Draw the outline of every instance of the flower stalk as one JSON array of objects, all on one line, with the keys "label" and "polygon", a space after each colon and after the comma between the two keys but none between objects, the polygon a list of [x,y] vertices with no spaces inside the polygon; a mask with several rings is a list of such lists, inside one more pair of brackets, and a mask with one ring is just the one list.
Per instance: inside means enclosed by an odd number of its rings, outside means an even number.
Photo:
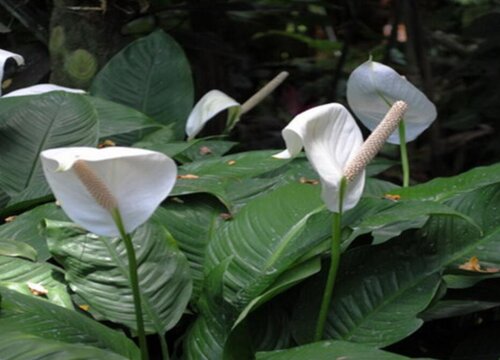
[{"label": "flower stalk", "polygon": [[141,300],[137,269],[137,262],[132,240],[130,236],[126,231],[123,222],[118,206],[118,202],[112,193],[106,185],[84,160],[78,160],[74,162],[73,167],[75,174],[90,194],[100,206],[109,211],[116,225],[122,239],[125,245],[128,259],[129,271],[129,278],[131,285],[133,296],[137,330],[141,352],[141,359],[145,360],[149,359],[142,310]]},{"label": "flower stalk", "polygon": [[320,308],[314,336],[314,342],[320,341],[323,338],[325,325],[331,303],[334,285],[340,261],[341,245],[341,226],[344,198],[349,181],[353,182],[365,169],[367,165],[377,154],[381,149],[388,138],[398,127],[403,115],[407,108],[407,104],[402,101],[397,101],[393,105],[382,121],[363,144],[351,159],[347,163],[343,171],[343,176],[340,181],[339,192],[339,212],[333,212],[332,234],[330,252],[331,257],[329,270]]},{"label": "flower stalk", "polygon": [[289,73],[285,71],[282,71],[274,78],[270,81],[262,88],[256,93],[247,100],[241,105],[240,114],[241,115],[248,112],[261,102],[262,100],[270,94],[288,77]]}]

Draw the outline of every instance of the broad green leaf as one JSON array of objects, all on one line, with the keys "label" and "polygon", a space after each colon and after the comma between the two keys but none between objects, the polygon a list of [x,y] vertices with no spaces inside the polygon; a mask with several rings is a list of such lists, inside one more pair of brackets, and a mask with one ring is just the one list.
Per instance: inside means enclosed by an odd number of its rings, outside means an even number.
[{"label": "broad green leaf", "polygon": [[[126,325],[134,330],[136,325],[133,298],[129,280],[126,250],[121,239],[101,237],[89,233],[71,223],[48,221],[46,223],[49,249],[66,270],[66,279],[72,290],[88,304],[93,315]],[[138,265],[138,273],[146,331],[164,333],[175,325],[182,315],[190,298],[192,286],[188,264],[184,256],[177,248],[164,227],[151,220],[139,228],[132,234]]]},{"label": "broad green leaf", "polygon": [[475,168],[459,175],[447,178],[437,178],[426,183],[406,188],[401,188],[391,191],[391,194],[396,194],[400,195],[402,200],[431,200],[440,202],[458,195],[463,194],[482,187],[500,182],[500,164],[488,166]]},{"label": "broad green leaf", "polygon": [[171,201],[167,202],[155,212],[154,216],[170,233],[176,241],[179,247],[186,256],[189,263],[193,280],[193,299],[196,299],[200,293],[204,277],[203,266],[206,248],[213,235],[223,220],[220,215],[227,211],[216,199],[206,196],[191,196],[189,197],[184,197],[182,203]]},{"label": "broad green leaf", "polygon": [[19,106],[12,107],[9,111],[0,113],[0,175],[0,186],[11,198],[9,205],[46,196],[51,193],[45,181],[39,159],[41,151],[51,148],[69,146],[97,146],[98,122],[98,117],[90,103],[81,95],[62,92],[52,92],[43,95],[30,97]]},{"label": "broad green leaf", "polygon": [[155,120],[165,125],[174,124],[174,132],[177,139],[183,139],[185,123],[193,105],[193,85],[189,64],[182,50],[173,38],[161,31],[157,31],[132,43],[112,58],[108,63],[97,75],[91,87],[91,94],[129,106],[151,117]]},{"label": "broad green leaf", "polygon": [[[256,199],[248,204],[230,221],[221,226],[207,248],[205,267],[205,273],[209,272],[225,259],[232,257],[233,261],[229,265],[224,277],[224,298],[241,311],[253,300],[264,293],[279,277],[299,260],[305,261],[302,256],[330,236],[330,217],[316,218],[312,216],[324,209],[324,205],[319,196],[320,188],[304,184],[291,184],[280,188],[276,191]],[[309,226],[311,221],[314,226]]]},{"label": "broad green leaf", "polygon": [[[343,254],[341,268],[334,291],[334,297],[326,329],[326,336],[379,346],[386,346],[399,340],[418,328],[422,321],[417,318],[418,313],[424,309],[431,299],[442,272],[446,269],[455,271],[473,256],[477,256],[483,267],[500,267],[500,215],[496,210],[500,205],[500,185],[490,185],[453,198],[445,203],[450,207],[472,218],[484,230],[482,235],[474,226],[458,217],[446,215],[433,215],[425,227],[411,236],[407,235],[381,245],[367,247],[364,252],[358,248]],[[318,297],[313,293],[320,285],[310,284],[305,292],[308,297],[301,303],[303,307],[296,320],[304,319],[301,330],[305,329],[304,333],[296,335],[304,342],[308,337],[307,318],[311,318],[317,309],[309,299]]]},{"label": "broad green leaf", "polygon": [[486,301],[466,299],[462,300],[441,300],[419,315],[426,321],[451,317],[460,316],[472,313],[489,309],[500,306],[500,301]]},{"label": "broad green leaf", "polygon": [[27,334],[17,331],[11,332],[2,332],[2,336],[0,336],[0,354],[2,354],[2,360],[27,360],[40,359],[63,360],[126,360],[127,358],[112,352],[89,346],[80,344],[70,344],[58,341],[42,338],[31,334]]},{"label": "broad green leaf", "polygon": [[0,330],[2,334],[9,331],[20,331],[26,334],[30,334],[44,339],[60,341],[65,343],[82,344],[110,350],[127,358],[136,359],[140,358],[137,346],[122,333],[111,329],[80,313],[62,308],[53,304],[0,287],[0,292],[2,299],[0,307]]},{"label": "broad green leaf", "polygon": [[[244,181],[246,179],[256,177],[270,171],[278,169],[288,162],[285,160],[279,160],[272,157],[275,151],[253,151],[216,158],[193,162],[179,167],[179,178],[171,194],[173,196],[183,195],[197,193],[209,193],[215,196],[227,207],[230,209],[235,205],[231,202],[231,198],[238,194],[238,185],[241,185],[241,191],[245,191],[246,185]],[[186,178],[185,175],[191,175],[191,178]]]},{"label": "broad green leaf", "polygon": [[33,261],[37,261],[37,253],[35,249],[26,243],[8,240],[0,240],[0,255],[4,256],[17,257],[24,258]]},{"label": "broad green leaf", "polygon": [[185,358],[189,360],[206,360],[219,359],[222,357],[224,345],[235,317],[235,309],[224,299],[223,276],[233,258],[229,257],[216,266],[211,272],[207,274],[201,296],[198,302],[200,314],[189,329],[183,343]]},{"label": "broad green leaf", "polygon": [[256,353],[256,360],[303,360],[307,359],[322,360],[344,359],[367,360],[403,360],[408,358],[403,356],[375,349],[369,346],[343,341],[323,341],[285,350],[280,350],[269,352]]},{"label": "broad green leaf", "polygon": [[349,226],[354,230],[349,237],[343,244],[352,242],[355,238],[363,234],[370,233],[374,236],[376,244],[397,236],[407,229],[422,227],[428,219],[430,215],[448,215],[458,217],[474,226],[481,232],[480,228],[473,219],[466,215],[461,213],[446,205],[431,201],[410,201],[392,202],[386,199],[387,207],[375,213],[361,219],[361,221]]},{"label": "broad green leaf", "polygon": [[448,288],[453,289],[462,289],[474,286],[475,285],[483,280],[491,279],[500,277],[500,273],[498,272],[483,273],[479,272],[463,271],[463,274],[444,274],[443,278]]},{"label": "broad green leaf", "polygon": [[[120,134],[125,134],[141,130],[159,128],[161,125],[146,115],[134,109],[115,102],[91,96],[86,96],[86,98],[96,111],[99,122],[99,139],[105,139]],[[119,144],[122,145],[129,145],[127,144]]]},{"label": "broad green leaf", "polygon": [[[366,246],[349,251],[342,255],[341,266],[335,285],[331,309],[328,316],[325,331],[325,339],[337,339],[381,347],[397,342],[417,330],[424,322],[416,316],[426,308],[433,298],[440,282],[440,274],[436,273],[431,259],[421,256],[415,247],[385,246]],[[299,343],[308,343],[312,338],[326,276],[311,280],[304,288],[294,314],[294,334]]]},{"label": "broad green leaf", "polygon": [[215,157],[219,157],[223,155],[237,145],[237,143],[232,141],[222,140],[199,139],[191,142],[193,145],[183,152],[181,155],[191,161],[196,161],[210,158]]},{"label": "broad green leaf", "polygon": [[15,217],[13,221],[0,226],[0,240],[5,240],[23,242],[29,245],[35,249],[38,255],[38,261],[44,261],[48,259],[52,256],[51,255],[48,249],[45,237],[42,231],[42,220],[47,218],[55,220],[68,221],[69,220],[60,207],[56,206],[54,202],[48,204],[42,205]]},{"label": "broad green leaf", "polygon": [[66,289],[66,285],[63,281],[63,274],[61,270],[51,264],[45,263],[38,263],[18,258],[5,256],[0,256],[0,285],[28,294],[30,293],[28,284],[30,283],[43,286],[48,292],[46,298],[50,301],[60,306],[72,309],[73,307],[70,297]]}]

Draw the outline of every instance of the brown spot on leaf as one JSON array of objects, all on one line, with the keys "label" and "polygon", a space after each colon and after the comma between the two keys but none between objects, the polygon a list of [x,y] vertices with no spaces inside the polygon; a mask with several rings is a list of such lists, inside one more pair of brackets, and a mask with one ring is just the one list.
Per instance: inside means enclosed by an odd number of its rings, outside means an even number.
[{"label": "brown spot on leaf", "polygon": [[98,143],[98,148],[103,148],[116,146],[116,143],[114,141],[107,139],[105,140],[99,144]]},{"label": "brown spot on leaf", "polygon": [[185,174],[183,175],[179,175],[178,174],[177,179],[192,180],[200,178],[199,177],[199,176],[192,174]]},{"label": "brown spot on leaf", "polygon": [[199,152],[200,155],[207,155],[212,154],[212,150],[209,147],[205,146],[201,146],[203,147],[200,147]]},{"label": "brown spot on leaf", "polygon": [[231,166],[237,163],[236,162],[235,160],[230,160],[226,163],[230,166]]},{"label": "brown spot on leaf", "polygon": [[485,273],[496,273],[500,271],[500,269],[494,268],[482,268],[480,264],[479,260],[476,256],[472,256],[468,261],[463,264],[459,265],[459,269],[476,272]]},{"label": "brown spot on leaf", "polygon": [[8,217],[7,217],[3,220],[7,223],[13,222],[16,218],[16,216],[10,216]]},{"label": "brown spot on leaf", "polygon": [[222,213],[218,216],[221,216],[219,217],[226,221],[229,220],[233,219],[232,218],[232,215],[229,213]]},{"label": "brown spot on leaf", "polygon": [[401,198],[401,196],[396,194],[386,194],[382,197],[385,199],[393,201],[399,201]]},{"label": "brown spot on leaf", "polygon": [[319,180],[315,179],[309,179],[305,177],[301,177],[299,180],[300,183],[303,184],[317,185],[319,184]]},{"label": "brown spot on leaf", "polygon": [[48,294],[48,290],[40,284],[39,284],[28,282],[27,285],[32,294],[36,296],[41,296],[46,295]]}]

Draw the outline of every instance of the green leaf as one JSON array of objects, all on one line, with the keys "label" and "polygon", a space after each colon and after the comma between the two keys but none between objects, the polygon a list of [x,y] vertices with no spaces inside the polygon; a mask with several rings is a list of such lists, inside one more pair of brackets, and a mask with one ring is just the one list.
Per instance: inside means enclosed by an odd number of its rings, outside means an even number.
[{"label": "green leaf", "polygon": [[[209,193],[217,197],[228,209],[232,209],[234,205],[231,200],[240,191],[246,191],[245,179],[252,178],[284,166],[288,162],[271,157],[276,151],[252,151],[211,159],[190,163],[179,167],[179,174],[181,177],[177,182],[170,196],[174,196],[198,193]],[[196,175],[198,178],[188,179],[183,179],[182,175]]]},{"label": "green leaf", "polygon": [[447,215],[459,217],[481,231],[479,225],[467,215],[461,213],[446,205],[430,201],[410,201],[392,202],[389,200],[380,200],[387,203],[387,207],[361,219],[362,220],[349,226],[354,230],[347,240],[342,245],[350,244],[356,237],[371,232],[375,239],[374,243],[377,244],[397,236],[407,229],[422,227],[428,219],[430,215]]},{"label": "green leaf", "polygon": [[189,263],[193,280],[193,294],[192,298],[196,300],[200,293],[202,285],[204,279],[203,266],[206,248],[214,233],[218,227],[223,221],[220,215],[226,211],[225,209],[217,200],[207,196],[192,196],[185,197],[182,203],[171,201],[166,202],[162,208],[157,209],[154,216],[172,235],[176,241],[179,247],[186,256]]},{"label": "green leaf", "polygon": [[49,301],[66,308],[72,309],[73,307],[70,297],[66,289],[66,285],[63,281],[63,275],[60,269],[50,264],[44,263],[37,263],[22,259],[5,256],[0,256],[0,285],[14,289],[27,294],[30,294],[28,283],[31,283],[43,286],[48,292],[47,297]]},{"label": "green leaf", "polygon": [[30,334],[48,340],[60,341],[65,343],[82,344],[109,350],[129,358],[136,359],[140,358],[137,346],[122,333],[111,329],[80,313],[62,308],[45,301],[25,295],[0,287],[0,293],[2,297],[0,316],[0,330],[3,334],[9,331],[20,331],[26,334]]},{"label": "green leaf", "polygon": [[[46,223],[49,249],[66,270],[66,279],[73,291],[88,304],[93,315],[126,325],[134,330],[136,325],[133,298],[129,280],[126,250],[121,239],[101,237],[88,233],[74,224],[47,220]],[[175,325],[182,315],[190,298],[192,287],[187,260],[177,248],[164,227],[152,220],[138,228],[132,235],[138,264],[138,272],[146,331],[151,332],[164,333]]]},{"label": "green leaf", "polygon": [[13,221],[0,226],[0,240],[23,242],[35,249],[38,254],[38,261],[44,261],[52,257],[48,249],[45,237],[42,233],[42,220],[48,218],[54,220],[69,221],[69,220],[60,207],[56,206],[54,202],[49,204],[41,205],[16,217]]},{"label": "green leaf", "polygon": [[223,276],[233,258],[229,257],[216,266],[207,276],[198,305],[200,310],[200,314],[188,331],[184,340],[184,353],[187,360],[206,360],[219,359],[222,357],[224,344],[230,331],[230,327],[234,319],[235,309],[224,300]]},{"label": "green leaf", "polygon": [[174,132],[177,139],[182,139],[184,135],[185,122],[193,105],[193,84],[189,64],[182,50],[173,38],[161,31],[157,31],[132,43],[112,58],[108,63],[97,75],[91,87],[91,94],[129,106],[151,117],[155,120],[165,125],[174,124]]},{"label": "green leaf", "polygon": [[68,146],[97,146],[98,119],[94,109],[82,95],[60,92],[51,92],[43,95],[29,97],[18,106],[12,107],[9,111],[0,113],[0,175],[0,186],[11,198],[9,205],[46,196],[50,194],[49,188],[44,178],[39,158],[40,153],[45,149]]},{"label": "green leaf", "polygon": [[[433,298],[440,282],[440,274],[435,272],[431,259],[421,256],[414,246],[392,246],[388,243],[380,246],[365,246],[348,251],[342,255],[341,264],[335,285],[331,308],[329,312],[325,329],[325,338],[343,340],[366,344],[376,347],[382,347],[397,342],[417,330],[424,322],[416,316],[426,308]],[[310,280],[303,289],[294,314],[294,334],[299,343],[309,342],[312,338],[326,276]]]},{"label": "green leaf", "polygon": [[[484,267],[500,267],[500,213],[496,210],[500,205],[500,185],[490,185],[453,198],[445,203],[450,207],[472,218],[483,229],[484,235],[467,222],[456,216],[442,215],[433,215],[424,228],[416,232],[377,246],[370,246],[349,251],[343,255],[339,274],[334,292],[334,297],[326,328],[326,336],[379,346],[386,346],[403,338],[418,328],[422,321],[416,317],[431,300],[442,271],[446,269],[455,271],[473,256],[477,256]],[[307,325],[310,318],[316,316],[317,308],[310,300],[321,296],[314,290],[322,287],[321,283],[311,283],[304,291],[305,297],[297,307],[302,309],[296,316],[301,325],[296,336],[301,341],[306,341],[314,324]]]},{"label": "green leaf", "polygon": [[349,359],[354,359],[359,360],[363,359],[378,360],[403,360],[408,358],[403,356],[375,349],[371,347],[364,345],[342,341],[323,341],[285,350],[280,350],[269,352],[261,352],[256,354],[256,360],[297,360],[312,359],[316,360]]},{"label": "green leaf", "polygon": [[[95,109],[99,122],[99,139],[105,139],[120,134],[125,134],[146,129],[150,129],[159,128],[161,125],[146,115],[130,107],[125,106],[121,104],[96,97],[86,96],[86,98]],[[130,145],[128,144],[118,144],[121,145]]]},{"label": "green leaf", "polygon": [[14,241],[4,240],[0,240],[0,255],[5,256],[15,257],[19,257],[27,259],[33,261],[37,261],[37,253],[35,249],[26,243]]},{"label": "green leaf", "polygon": [[500,163],[485,167],[478,167],[456,176],[447,178],[437,178],[426,183],[406,188],[400,188],[391,192],[391,194],[396,194],[400,195],[402,200],[431,200],[440,202],[458,195],[463,194],[482,187],[500,182]]},{"label": "green leaf", "polygon": [[445,318],[464,315],[500,306],[500,301],[482,301],[467,299],[462,300],[443,300],[439,301],[431,307],[423,312],[420,316],[426,321]]},{"label": "green leaf", "polygon": [[0,351],[3,360],[27,360],[40,359],[63,360],[126,360],[127,358],[117,354],[97,348],[85,345],[77,344],[69,344],[62,342],[47,339],[17,331],[2,333],[0,340]]}]

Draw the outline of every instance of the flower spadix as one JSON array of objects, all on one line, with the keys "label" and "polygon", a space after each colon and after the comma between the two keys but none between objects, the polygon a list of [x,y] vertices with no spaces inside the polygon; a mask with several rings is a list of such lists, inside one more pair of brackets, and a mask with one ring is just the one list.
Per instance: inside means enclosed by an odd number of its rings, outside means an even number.
[{"label": "flower spadix", "polygon": [[[339,191],[341,182],[344,175],[344,169],[349,162],[361,147],[363,142],[362,134],[355,121],[346,108],[339,104],[333,103],[316,107],[299,114],[283,129],[282,134],[288,149],[273,156],[277,158],[288,158],[297,156],[304,147],[307,158],[319,176],[322,187],[322,198],[328,209],[334,212],[339,212]],[[342,209],[349,210],[357,204],[363,191],[365,180],[365,172],[362,168],[347,184]]]},{"label": "flower spadix", "polygon": [[119,210],[126,232],[130,233],[149,218],[162,201],[168,196],[175,183],[177,172],[175,162],[164,154],[148,150],[122,147],[111,147],[100,149],[84,147],[74,147],[72,148],[59,148],[46,150],[41,153],[42,164],[45,176],[56,198],[67,215],[77,224],[96,234],[106,236],[118,236],[119,232],[112,216],[112,211]]},{"label": "flower spadix", "polygon": [[[347,100],[354,113],[366,127],[372,130],[379,124],[389,109],[396,101],[401,100],[409,105],[403,120],[406,128],[406,142],[412,141],[431,125],[437,115],[435,106],[422,92],[391,68],[382,64],[369,60],[361,65],[352,72],[347,83]],[[393,144],[400,144],[400,139],[396,129],[386,141]]]}]

